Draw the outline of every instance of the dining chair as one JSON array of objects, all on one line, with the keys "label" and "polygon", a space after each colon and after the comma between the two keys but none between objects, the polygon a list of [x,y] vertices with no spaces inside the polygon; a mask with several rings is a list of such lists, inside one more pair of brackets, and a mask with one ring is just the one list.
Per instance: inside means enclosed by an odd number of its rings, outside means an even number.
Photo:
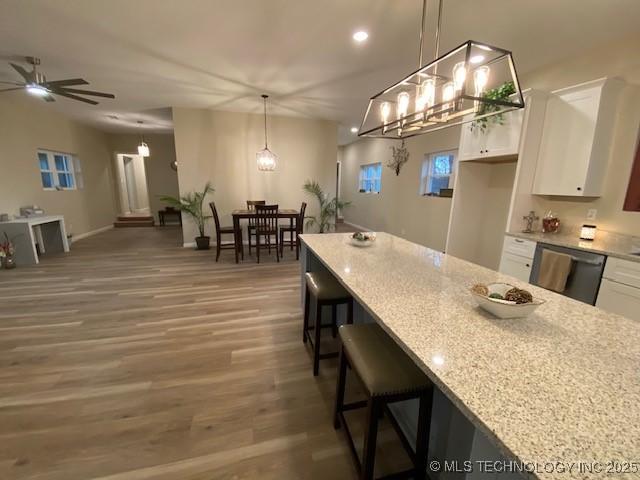
[{"label": "dining chair", "polygon": [[[275,248],[277,260],[279,263],[280,258],[278,232],[278,205],[255,205],[256,215],[256,227],[255,229],[256,241],[257,263],[260,263],[260,249],[264,247],[268,248],[269,253],[271,253],[271,236],[275,236]],[[266,241],[266,245],[261,245],[261,239],[263,236]]]},{"label": "dining chair", "polygon": [[[253,235],[255,238],[255,230],[256,222],[255,218],[249,218],[248,221],[247,231],[248,235],[248,242],[249,254],[251,254],[252,241],[251,240]],[[265,205],[267,201],[263,200],[246,200],[247,210],[251,211],[255,211],[255,205]]]},{"label": "dining chair", "polygon": [[[289,245],[291,250],[293,250],[294,244],[296,249],[296,260],[300,259],[299,258],[300,242],[298,236],[303,233],[305,213],[307,204],[302,201],[300,212],[296,219],[295,225],[280,226],[280,247],[281,257],[284,253],[283,251],[285,245]],[[287,242],[284,238],[287,232],[291,235]]]},{"label": "dining chair", "polygon": [[[216,238],[216,262],[218,262],[221,250],[226,249],[237,248],[237,245],[235,233],[233,226],[221,227],[216,207],[214,202],[210,202],[209,205],[212,211],[213,218],[214,218]],[[225,243],[223,246],[221,237],[224,235],[233,235],[233,243]],[[242,243],[242,231],[240,228],[238,232],[240,245]],[[243,259],[243,250],[241,254]]]}]

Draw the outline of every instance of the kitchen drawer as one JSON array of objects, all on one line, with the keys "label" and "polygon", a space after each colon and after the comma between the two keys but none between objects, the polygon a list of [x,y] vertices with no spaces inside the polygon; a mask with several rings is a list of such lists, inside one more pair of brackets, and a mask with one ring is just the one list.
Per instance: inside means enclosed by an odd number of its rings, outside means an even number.
[{"label": "kitchen drawer", "polygon": [[604,271],[603,277],[620,283],[638,288],[640,288],[640,263],[620,259],[611,257],[608,257]]},{"label": "kitchen drawer", "polygon": [[526,258],[532,260],[535,254],[536,242],[506,235],[504,241],[503,252],[509,253],[521,256]]},{"label": "kitchen drawer", "polygon": [[532,265],[532,260],[526,258],[519,255],[512,254],[505,251],[502,255],[499,268],[500,272],[511,276],[528,283],[530,277]]},{"label": "kitchen drawer", "polygon": [[621,315],[634,320],[640,321],[640,288],[636,288],[606,279],[602,280],[596,304],[597,307],[607,311]]}]

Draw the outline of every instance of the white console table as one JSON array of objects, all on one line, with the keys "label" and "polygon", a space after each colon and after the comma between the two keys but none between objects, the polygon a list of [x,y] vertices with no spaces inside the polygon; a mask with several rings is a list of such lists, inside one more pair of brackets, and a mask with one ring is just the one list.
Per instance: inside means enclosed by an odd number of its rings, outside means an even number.
[{"label": "white console table", "polygon": [[39,263],[37,244],[41,253],[50,252],[69,252],[69,246],[63,216],[39,216],[41,217],[22,218],[0,223],[0,234],[5,231],[15,246],[15,260],[18,265],[33,265]]}]

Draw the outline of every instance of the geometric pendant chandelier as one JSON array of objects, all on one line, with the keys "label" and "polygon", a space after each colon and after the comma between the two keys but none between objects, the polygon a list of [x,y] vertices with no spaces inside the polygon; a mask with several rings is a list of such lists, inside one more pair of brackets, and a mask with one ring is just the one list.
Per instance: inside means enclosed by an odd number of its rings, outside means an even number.
[{"label": "geometric pendant chandelier", "polygon": [[[419,68],[402,79],[371,98],[359,131],[358,136],[398,139],[406,138],[522,108],[525,106],[511,52],[497,47],[470,40],[439,57],[440,24],[442,15],[442,0],[440,2],[436,35],[436,59],[423,66],[422,60],[422,48],[427,1],[423,0],[422,25],[420,37]],[[508,91],[508,96],[500,94]]]},{"label": "geometric pendant chandelier", "polygon": [[274,171],[276,167],[277,161],[277,157],[274,153],[270,151],[268,147],[267,128],[267,108],[266,103],[269,95],[264,94],[260,96],[263,98],[264,114],[264,134],[265,144],[264,149],[257,152],[256,156],[257,166],[259,171]]}]

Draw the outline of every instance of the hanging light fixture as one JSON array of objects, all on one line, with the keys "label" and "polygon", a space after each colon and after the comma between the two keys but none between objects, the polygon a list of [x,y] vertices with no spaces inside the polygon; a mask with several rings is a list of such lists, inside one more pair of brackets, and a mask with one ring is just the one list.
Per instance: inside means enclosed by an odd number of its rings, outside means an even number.
[{"label": "hanging light fixture", "polygon": [[[470,40],[441,56],[439,52],[443,0],[439,0],[437,23],[435,35],[435,59],[423,66],[423,43],[427,5],[427,0],[423,0],[420,32],[418,69],[401,80],[371,98],[359,131],[359,136],[401,139],[507,112],[525,107],[511,52],[476,41]],[[514,92],[506,98],[490,94],[499,89]]]},{"label": "hanging light fixture", "polygon": [[138,156],[139,155],[143,157],[149,157],[150,155],[150,150],[148,146],[145,142],[144,140],[144,136],[142,132],[142,126],[143,122],[139,120],[137,123],[140,125],[141,129],[141,141],[137,148],[138,152]]},{"label": "hanging light fixture", "polygon": [[263,98],[264,110],[264,126],[265,148],[259,151],[256,155],[258,170],[263,171],[274,171],[276,167],[277,160],[277,156],[272,152],[268,149],[267,132],[267,108],[266,103],[268,95],[264,94],[260,96]]}]

